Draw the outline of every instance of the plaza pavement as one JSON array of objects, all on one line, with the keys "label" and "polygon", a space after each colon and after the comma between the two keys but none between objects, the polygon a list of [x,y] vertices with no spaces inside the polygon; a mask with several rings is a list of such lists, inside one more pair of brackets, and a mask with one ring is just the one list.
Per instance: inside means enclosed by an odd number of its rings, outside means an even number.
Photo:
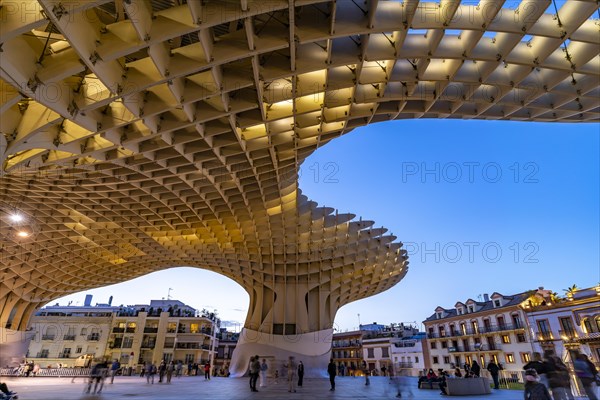
[{"label": "plaza pavement", "polygon": [[[197,400],[201,399],[214,400],[302,400],[315,399],[320,400],[355,399],[394,399],[396,394],[395,386],[389,383],[389,379],[384,377],[371,377],[371,386],[364,386],[364,378],[336,377],[336,388],[334,392],[329,391],[329,379],[305,379],[303,388],[297,388],[297,393],[287,393],[287,381],[280,379],[276,385],[271,379],[267,388],[260,388],[258,393],[250,393],[247,378],[213,378],[206,382],[203,377],[189,377],[173,378],[171,384],[158,384],[156,379],[153,385],[147,384],[145,378],[117,376],[113,385],[106,383],[101,395],[83,395],[86,380],[77,377],[73,383],[71,378],[34,377],[28,378],[2,378],[8,385],[11,390],[18,392],[20,400],[143,400],[147,399],[158,400]],[[513,390],[494,390],[491,395],[469,396],[460,397],[471,400],[477,399],[498,400],[523,400],[523,391]],[[441,399],[448,397],[439,394],[438,390],[417,390],[415,378],[412,390],[414,397],[406,395],[402,399],[426,400]]]}]

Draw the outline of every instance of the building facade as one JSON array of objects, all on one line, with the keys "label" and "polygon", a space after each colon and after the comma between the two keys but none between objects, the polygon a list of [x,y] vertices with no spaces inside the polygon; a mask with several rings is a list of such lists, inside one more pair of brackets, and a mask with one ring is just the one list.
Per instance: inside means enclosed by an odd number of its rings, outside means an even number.
[{"label": "building facade", "polygon": [[82,307],[72,306],[65,307],[57,306],[43,308],[32,319],[31,328],[35,333],[35,339],[29,344],[28,359],[43,368],[48,366],[55,367],[59,364],[64,367],[83,366],[80,361],[83,355],[90,359],[102,357],[119,360],[123,366],[131,367],[139,371],[144,363],[151,362],[158,363],[162,360],[186,363],[214,363],[214,358],[218,345],[216,331],[219,321],[215,314],[204,310],[200,312],[176,300],[154,300],[148,305],[139,305],[124,307],[113,307],[109,305],[86,305]]},{"label": "building facade", "polygon": [[172,300],[154,300],[148,305],[137,305],[114,314],[108,342],[107,357],[119,360],[121,364],[141,369],[142,364],[150,362],[158,364],[162,360],[175,362],[203,364],[207,362],[213,365],[215,353],[218,345],[215,329],[216,320],[215,315],[207,312],[199,313],[194,309],[178,301]]},{"label": "building facade", "polygon": [[418,334],[393,342],[391,346],[391,355],[394,374],[399,372],[401,370],[407,371],[407,375],[412,376],[418,376],[420,371],[431,368],[429,353],[427,345],[426,333],[416,333]]},{"label": "building facade", "polygon": [[361,330],[354,330],[356,331],[340,332],[333,334],[331,356],[337,366],[343,365],[343,370],[344,375],[348,375],[352,374],[357,375],[362,375],[361,367],[363,359],[362,341],[364,332]]},{"label": "building facade", "polygon": [[239,333],[227,331],[225,328],[221,328],[217,335],[218,343],[217,351],[216,352],[214,365],[219,374],[223,376],[228,376],[229,372],[229,367],[233,353],[239,338]]},{"label": "building facade", "polygon": [[549,290],[539,289],[513,295],[503,295],[497,292],[489,296],[484,294],[483,301],[468,300],[464,302],[458,302],[451,308],[436,307],[434,314],[424,321],[427,337],[427,346],[432,369],[448,370],[477,361],[482,367],[493,361],[509,371],[521,371],[526,363],[530,361],[533,349],[524,306],[534,299],[547,298],[552,294]]},{"label": "building facade", "polygon": [[600,285],[595,287],[580,289],[573,288],[567,292],[566,298],[552,301],[539,301],[524,305],[532,337],[534,350],[543,354],[546,351],[552,351],[567,363],[571,363],[575,352],[586,353],[595,365],[600,366]]},{"label": "building facade", "polygon": [[30,343],[27,354],[27,360],[37,364],[42,368],[64,366],[64,367],[87,366],[91,359],[104,356],[107,346],[110,328],[112,324],[113,313],[119,308],[106,305],[92,306],[88,304],[80,307],[76,306],[49,306],[40,310],[30,321],[30,328],[36,334]]}]

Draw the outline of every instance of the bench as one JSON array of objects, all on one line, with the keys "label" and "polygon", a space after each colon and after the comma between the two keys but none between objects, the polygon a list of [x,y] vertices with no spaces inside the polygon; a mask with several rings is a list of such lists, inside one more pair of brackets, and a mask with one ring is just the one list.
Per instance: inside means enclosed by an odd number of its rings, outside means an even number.
[{"label": "bench", "polygon": [[440,390],[439,386],[439,382],[431,382],[423,381],[419,384],[418,388],[420,389],[439,390]]},{"label": "bench", "polygon": [[487,378],[480,377],[478,378],[463,378],[447,379],[446,382],[447,385],[446,390],[449,396],[472,395],[489,394],[491,393],[490,382]]}]

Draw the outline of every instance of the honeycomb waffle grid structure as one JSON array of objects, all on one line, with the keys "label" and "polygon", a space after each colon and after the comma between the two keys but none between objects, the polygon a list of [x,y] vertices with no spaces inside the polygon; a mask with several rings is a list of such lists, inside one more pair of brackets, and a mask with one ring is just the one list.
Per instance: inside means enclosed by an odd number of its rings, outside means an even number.
[{"label": "honeycomb waffle grid structure", "polygon": [[[579,122],[600,120],[600,76],[598,0],[568,0],[558,6],[551,0],[418,1],[352,0],[143,0],[0,0],[0,202],[4,209],[17,209],[36,219],[37,233],[21,240],[3,240],[0,255],[0,326],[24,330],[30,315],[38,307],[61,296],[130,279],[165,268],[187,265],[210,269],[237,281],[250,295],[250,308],[245,327],[268,333],[306,333],[331,328],[336,311],[344,304],[384,291],[399,282],[407,273],[407,253],[384,228],[309,201],[298,189],[298,167],[317,148],[361,125],[398,119],[433,118]],[[0,229],[10,229],[10,221],[2,218]]]}]

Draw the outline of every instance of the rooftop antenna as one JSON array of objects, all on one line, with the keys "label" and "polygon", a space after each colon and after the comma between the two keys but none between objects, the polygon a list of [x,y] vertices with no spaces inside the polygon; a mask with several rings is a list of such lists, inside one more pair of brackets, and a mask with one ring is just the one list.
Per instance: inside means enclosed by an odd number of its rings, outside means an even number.
[{"label": "rooftop antenna", "polygon": [[172,288],[168,288],[168,291],[167,300],[170,300],[171,298],[170,294],[173,289]]},{"label": "rooftop antenna", "polygon": [[360,317],[360,313],[358,313],[357,316],[358,316],[359,328],[360,330],[361,326]]}]

